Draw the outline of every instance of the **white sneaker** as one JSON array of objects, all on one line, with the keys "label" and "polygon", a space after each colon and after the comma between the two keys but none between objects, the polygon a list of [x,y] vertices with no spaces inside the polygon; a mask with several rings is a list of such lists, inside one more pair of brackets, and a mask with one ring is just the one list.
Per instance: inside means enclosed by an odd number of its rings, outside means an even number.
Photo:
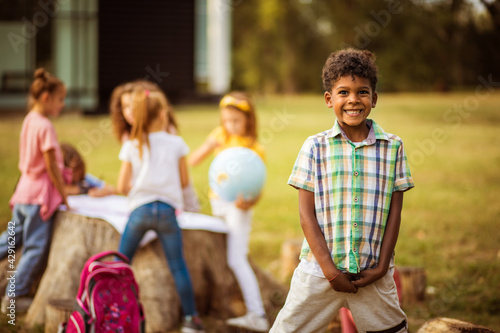
[{"label": "white sneaker", "polygon": [[253,312],[249,312],[245,315],[240,317],[228,319],[226,323],[230,326],[245,328],[253,331],[262,332],[267,332],[269,329],[269,324],[265,316],[260,316]]}]

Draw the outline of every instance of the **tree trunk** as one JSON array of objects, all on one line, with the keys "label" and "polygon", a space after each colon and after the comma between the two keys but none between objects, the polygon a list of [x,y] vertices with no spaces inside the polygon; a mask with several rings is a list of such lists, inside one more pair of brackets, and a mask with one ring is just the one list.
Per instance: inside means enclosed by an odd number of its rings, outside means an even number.
[{"label": "tree trunk", "polygon": [[429,321],[424,324],[416,333],[459,333],[463,332],[472,333],[494,333],[494,331],[482,326],[475,325],[470,323],[454,319],[448,318],[437,318]]},{"label": "tree trunk", "polygon": [[302,240],[298,239],[289,239],[282,244],[281,251],[280,259],[281,267],[281,281],[289,281],[291,278],[295,269],[300,262],[299,258],[301,250],[302,244]]},{"label": "tree trunk", "polygon": [[402,300],[403,306],[409,304],[413,304],[416,302],[423,301],[425,297],[426,281],[426,275],[424,267],[397,267],[398,272],[401,280],[402,292]]},{"label": "tree trunk", "polygon": [[[52,242],[47,267],[25,321],[30,327],[44,323],[45,312],[48,302],[54,299],[63,299],[74,300],[80,283],[80,273],[87,259],[98,252],[117,249],[120,237],[119,233],[108,223],[103,220],[81,216],[68,212],[59,212],[55,218]],[[227,265],[226,255],[225,234],[199,230],[183,230],[184,253],[193,284],[197,307],[202,316],[206,315],[219,319],[223,319],[244,314],[245,308],[239,288],[232,272]],[[140,288],[140,298],[145,310],[147,332],[163,332],[174,329],[180,323],[181,313],[180,301],[176,292],[173,278],[170,272],[158,239],[137,250],[132,265],[135,276]],[[260,286],[268,317],[272,321],[283,304],[287,292],[286,288],[275,281],[270,275],[253,265]]]},{"label": "tree trunk", "polygon": [[49,301],[46,307],[45,314],[45,326],[44,333],[53,333],[58,331],[58,328],[61,323],[66,321],[73,311],[74,301],[67,299],[59,300],[61,299],[54,299]]}]

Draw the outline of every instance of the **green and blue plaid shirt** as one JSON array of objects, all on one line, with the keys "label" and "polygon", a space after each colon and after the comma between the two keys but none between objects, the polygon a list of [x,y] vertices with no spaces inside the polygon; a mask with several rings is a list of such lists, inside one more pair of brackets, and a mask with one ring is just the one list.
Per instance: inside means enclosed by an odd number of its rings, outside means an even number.
[{"label": "green and blue plaid shirt", "polygon": [[[402,141],[398,136],[386,132],[372,120],[367,120],[370,130],[367,138],[362,142],[354,143],[348,139],[336,120],[332,129],[309,137],[301,148],[288,183],[294,187],[314,192],[316,216],[335,264],[338,269],[354,273],[377,266],[392,196],[394,191],[406,191],[414,186]],[[306,240],[304,240],[300,258],[315,262],[314,257]]]}]

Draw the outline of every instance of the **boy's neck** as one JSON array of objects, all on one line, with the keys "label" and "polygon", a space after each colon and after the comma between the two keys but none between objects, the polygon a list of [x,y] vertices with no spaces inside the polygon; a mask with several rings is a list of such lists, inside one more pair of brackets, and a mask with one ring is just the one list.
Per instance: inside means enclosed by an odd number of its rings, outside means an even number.
[{"label": "boy's neck", "polygon": [[342,129],[347,137],[353,142],[361,142],[367,139],[370,129],[366,121],[363,122],[357,126],[349,126],[345,124],[343,124],[339,122],[339,125]]}]

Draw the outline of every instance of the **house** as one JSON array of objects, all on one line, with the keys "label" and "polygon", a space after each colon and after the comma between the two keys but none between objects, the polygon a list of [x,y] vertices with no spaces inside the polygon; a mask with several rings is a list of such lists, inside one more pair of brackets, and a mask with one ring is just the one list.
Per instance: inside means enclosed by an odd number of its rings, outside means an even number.
[{"label": "house", "polygon": [[66,103],[68,107],[91,111],[106,110],[112,89],[121,83],[141,78],[156,82],[172,101],[189,100],[204,94],[220,95],[226,92],[230,85],[230,27],[232,4],[231,0],[197,0],[185,1],[163,0],[2,0],[0,6],[0,109],[24,109],[28,90],[35,68],[44,67],[64,81],[68,89]]}]

